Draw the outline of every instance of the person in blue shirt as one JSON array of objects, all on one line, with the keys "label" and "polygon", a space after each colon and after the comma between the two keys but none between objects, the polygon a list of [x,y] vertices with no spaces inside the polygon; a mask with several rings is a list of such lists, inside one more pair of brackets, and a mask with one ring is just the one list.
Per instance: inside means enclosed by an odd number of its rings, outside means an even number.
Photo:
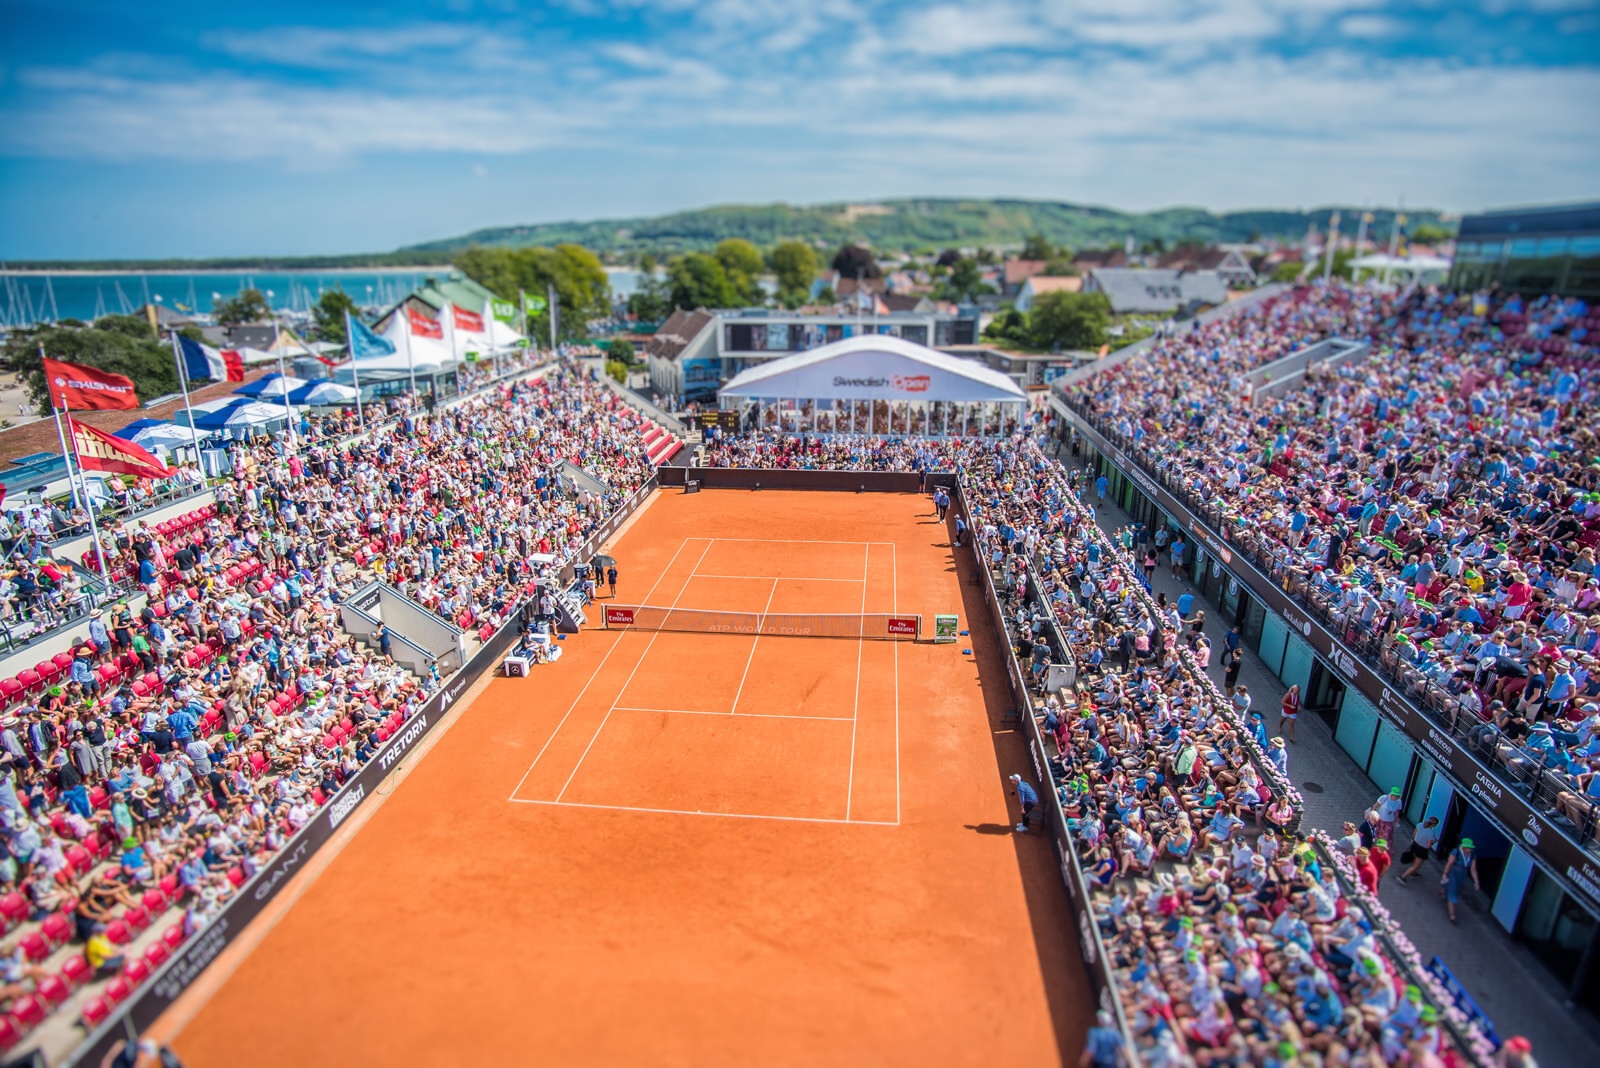
[{"label": "person in blue shirt", "polygon": [[1097,479],[1095,484],[1097,493],[1097,503],[1103,503],[1108,495],[1109,485],[1109,481],[1106,475],[1102,474]]},{"label": "person in blue shirt", "polygon": [[1021,812],[1020,820],[1014,828],[1017,833],[1027,833],[1032,812],[1038,805],[1038,796],[1033,786],[1018,774],[1013,773],[1010,778],[1019,801]]},{"label": "person in blue shirt", "polygon": [[1185,619],[1190,618],[1191,612],[1195,599],[1193,594],[1189,592],[1184,592],[1178,598],[1176,604],[1179,615]]},{"label": "person in blue shirt", "polygon": [[1080,1068],[1116,1068],[1123,1063],[1123,1052],[1125,1041],[1122,1035],[1114,1026],[1114,1019],[1109,1011],[1102,1009],[1097,1012],[1095,1025],[1089,1029],[1079,1064]]}]

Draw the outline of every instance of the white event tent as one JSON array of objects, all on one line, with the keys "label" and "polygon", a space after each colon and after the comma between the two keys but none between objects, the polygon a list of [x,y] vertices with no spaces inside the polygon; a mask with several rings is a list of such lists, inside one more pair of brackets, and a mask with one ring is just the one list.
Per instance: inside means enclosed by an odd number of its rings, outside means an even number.
[{"label": "white event tent", "polygon": [[1028,396],[1010,377],[975,361],[953,356],[889,335],[869,335],[834,342],[801,354],[777,359],[740,372],[719,391],[720,408],[743,412],[745,426],[792,432],[897,434],[910,433],[944,436],[1005,433],[1007,422],[1023,418]]}]

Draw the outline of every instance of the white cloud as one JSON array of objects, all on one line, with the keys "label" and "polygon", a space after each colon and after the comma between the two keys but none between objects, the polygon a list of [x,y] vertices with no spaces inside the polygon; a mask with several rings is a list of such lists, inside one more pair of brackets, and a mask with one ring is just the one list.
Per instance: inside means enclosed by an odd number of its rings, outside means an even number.
[{"label": "white cloud", "polygon": [[[650,153],[660,171],[707,168],[731,191],[761,176],[769,195],[812,199],[936,191],[1009,192],[1145,206],[1182,202],[1229,206],[1392,196],[1400,190],[1452,207],[1499,199],[1535,200],[1585,180],[1600,161],[1590,140],[1571,134],[1588,126],[1587,102],[1600,97],[1597,69],[1470,64],[1461,59],[1384,62],[1365,56],[1363,40],[1402,28],[1370,0],[1309,0],[1289,5],[1257,0],[1108,0],[1070,4],[999,0],[974,8],[945,5],[914,11],[832,0],[796,7],[785,0],[623,0],[633,18],[657,20],[655,32],[608,33],[596,42],[563,39],[544,28],[492,33],[485,24],[426,23],[367,32],[299,28],[207,38],[228,56],[291,71],[230,67],[179,79],[153,66],[22,69],[22,92],[0,116],[9,133],[0,155],[111,161],[193,158],[339,166],[376,154],[467,153],[474,175],[492,159],[549,151],[552,159],[623,150]],[[1281,56],[1265,43],[1311,26],[1312,47]],[[792,191],[796,176],[808,176],[815,194]],[[306,79],[296,69],[341,73]],[[1519,187],[1515,198],[1485,191]]]}]

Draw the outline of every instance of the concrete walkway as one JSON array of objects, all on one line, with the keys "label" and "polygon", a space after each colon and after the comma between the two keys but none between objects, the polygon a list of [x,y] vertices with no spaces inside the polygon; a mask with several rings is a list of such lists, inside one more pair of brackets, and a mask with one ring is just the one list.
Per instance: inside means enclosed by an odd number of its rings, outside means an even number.
[{"label": "concrete walkway", "polygon": [[[1488,897],[1465,887],[1459,926],[1450,924],[1439,890],[1442,861],[1431,860],[1404,887],[1395,880],[1398,864],[1380,883],[1380,897],[1424,960],[1437,955],[1466,987],[1503,1039],[1519,1034],[1530,1037],[1541,1068],[1595,1064],[1600,1024],[1589,1012],[1565,1005],[1565,989],[1525,946],[1519,945],[1490,914]],[[1335,742],[1332,731],[1319,715],[1302,713],[1297,723],[1297,744],[1289,745],[1289,776],[1304,798],[1305,825],[1338,836],[1344,820],[1356,823],[1381,791]],[[1221,686],[1221,656],[1228,627],[1220,621],[1221,613],[1188,582],[1173,578],[1165,560],[1156,570],[1154,588],[1172,602],[1183,592],[1192,592],[1207,613],[1205,632],[1213,647],[1211,676]],[[1252,707],[1263,711],[1270,732],[1276,726],[1278,708],[1286,688],[1246,646],[1240,678],[1253,698]],[[1113,501],[1097,506],[1098,523],[1109,535],[1132,521]],[[1410,842],[1414,826],[1403,818],[1396,828],[1395,856]]]}]

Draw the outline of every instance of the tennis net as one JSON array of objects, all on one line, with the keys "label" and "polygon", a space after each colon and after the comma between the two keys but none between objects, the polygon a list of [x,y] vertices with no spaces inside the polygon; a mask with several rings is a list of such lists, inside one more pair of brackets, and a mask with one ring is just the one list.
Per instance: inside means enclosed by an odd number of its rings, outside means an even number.
[{"label": "tennis net", "polygon": [[914,640],[920,635],[921,615],[864,613],[856,614],[750,612],[667,608],[643,605],[625,606],[607,604],[602,612],[606,629],[625,629],[860,639]]}]

